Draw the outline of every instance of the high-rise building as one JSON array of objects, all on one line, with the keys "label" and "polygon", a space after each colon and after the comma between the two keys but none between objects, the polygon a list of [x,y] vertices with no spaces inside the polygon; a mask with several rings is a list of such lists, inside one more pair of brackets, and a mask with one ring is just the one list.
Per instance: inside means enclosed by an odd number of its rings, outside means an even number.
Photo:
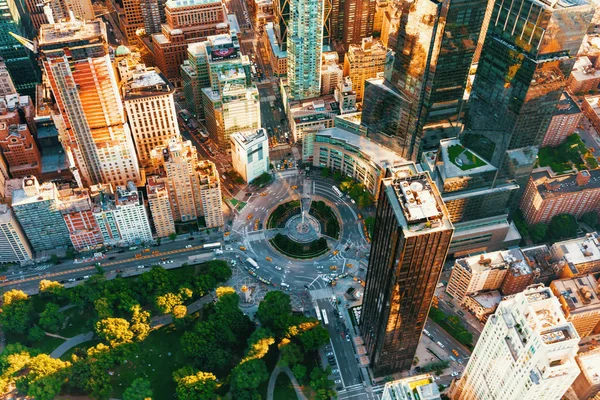
[{"label": "high-rise building", "polygon": [[250,183],[264,173],[269,173],[269,167],[270,163],[269,154],[269,142],[267,133],[264,128],[260,128],[254,131],[247,131],[235,133],[230,136],[231,144],[231,152],[233,169],[240,175],[245,182]]},{"label": "high-rise building", "polygon": [[[597,400],[600,396],[600,348],[593,348],[593,346],[589,346],[588,348],[581,350],[575,358],[581,372],[575,380],[571,388],[578,400]],[[568,399],[572,397],[564,397]]]},{"label": "high-rise building", "polygon": [[121,29],[125,36],[129,45],[135,45],[138,39],[137,33],[139,29],[145,28],[145,23],[140,0],[122,0],[123,7],[119,16],[119,21]]},{"label": "high-rise building", "polygon": [[187,50],[188,59],[181,65],[180,70],[182,80],[183,90],[189,111],[196,115],[203,116],[204,112],[202,102],[202,89],[210,86],[210,80],[206,49],[206,42],[189,43]]},{"label": "high-rise building", "polygon": [[152,222],[155,228],[156,236],[160,238],[168,236],[176,232],[168,188],[165,180],[157,176],[150,176],[147,180],[147,194],[149,207],[152,217]]},{"label": "high-rise building", "polygon": [[364,88],[366,79],[376,78],[379,73],[384,72],[389,51],[381,42],[370,37],[364,37],[360,45],[350,45],[346,54],[344,61],[344,75],[349,76],[352,80],[353,88],[356,93],[357,101],[361,102],[363,99]]},{"label": "high-rise building", "polygon": [[26,237],[11,208],[6,204],[0,204],[0,259],[2,263],[9,263],[13,262],[20,263],[24,263],[29,261],[33,258],[33,254]]},{"label": "high-rise building", "polygon": [[514,399],[531,400],[536,399],[559,400],[571,385],[579,373],[575,359],[578,349],[579,336],[573,325],[565,319],[558,301],[550,289],[542,286],[533,286],[522,292],[501,302],[493,315],[489,317],[461,378],[454,382],[450,390],[450,398],[457,400],[504,399]]},{"label": "high-rise building", "polygon": [[4,97],[8,95],[17,93],[13,82],[10,74],[6,66],[6,63],[0,58],[0,97]]},{"label": "high-rise building", "polygon": [[187,48],[189,43],[201,41],[209,36],[229,32],[229,25],[225,8],[222,0],[169,0],[165,3],[166,23],[162,25],[162,32],[152,35],[155,62],[160,71],[172,82],[179,87],[180,81],[180,68],[187,56]]},{"label": "high-rise building", "polygon": [[556,242],[550,247],[550,251],[553,257],[558,263],[559,272],[558,273],[560,278],[568,278],[577,277],[600,272],[600,236],[595,232],[587,233],[585,237]]},{"label": "high-rise building", "polygon": [[341,42],[346,46],[353,44],[359,44],[364,38],[372,36],[375,16],[376,0],[341,0],[340,3],[343,7],[343,11],[339,10],[342,16],[342,35]]},{"label": "high-rise building", "polygon": [[361,330],[374,375],[387,375],[410,368],[412,363],[449,247],[453,232],[453,227],[439,192],[427,173],[419,172],[414,164],[406,164],[389,170],[387,178],[382,181],[376,212],[371,253],[359,326]]},{"label": "high-rise building", "polygon": [[578,95],[588,93],[586,92],[597,90],[598,86],[600,83],[600,70],[596,69],[589,58],[586,56],[582,56],[577,59],[568,78],[568,88],[570,92]]},{"label": "high-rise building", "polygon": [[68,247],[71,243],[68,230],[60,211],[60,201],[57,188],[54,183],[46,182],[40,185],[35,177],[28,177],[23,180],[22,188],[12,192],[12,208],[25,233],[33,251],[38,252]]},{"label": "high-rise building", "polygon": [[55,119],[66,152],[86,184],[104,183],[125,184],[129,181],[140,182],[140,173],[134,145],[126,118],[114,71],[108,50],[105,24],[99,20],[85,22],[78,20],[69,20],[50,25],[42,25],[38,41],[38,50],[60,112]]},{"label": "high-rise building", "polygon": [[93,212],[93,205],[89,193],[89,189],[75,189],[68,187],[59,189],[60,209],[65,223],[69,231],[70,239],[74,248],[78,251],[94,249],[100,247],[103,243],[103,238]]},{"label": "high-rise building", "polygon": [[[395,57],[393,67],[387,77],[392,85],[410,102],[405,114],[395,112],[385,116],[385,121],[394,128],[381,129],[381,123],[370,126],[377,119],[364,111],[371,109],[366,105],[372,101],[379,101],[380,95],[369,99],[365,93],[363,116],[365,123],[369,128],[369,136],[389,142],[404,158],[418,160],[423,150],[436,149],[441,138],[453,136],[460,131],[460,118],[468,76],[488,7],[492,3],[485,0],[438,1],[424,0],[401,2],[401,19],[395,47]],[[394,120],[402,117],[405,121],[399,123]],[[387,138],[382,135],[392,136]]]},{"label": "high-rise building", "polygon": [[165,9],[165,0],[140,0],[140,6],[141,12],[144,23],[144,27],[146,35],[150,35],[161,32],[161,24],[166,20]]},{"label": "high-rise building", "polygon": [[218,171],[215,164],[208,160],[201,160],[196,166],[194,171],[200,183],[200,202],[202,209],[202,215],[204,216],[206,227],[210,228],[223,226],[224,222],[222,204],[222,198],[219,175]]},{"label": "high-rise building", "polygon": [[337,52],[324,52],[322,55],[321,78],[321,95],[333,94],[336,88],[343,78],[343,71],[339,63],[339,57]]},{"label": "high-rise building", "polygon": [[210,36],[205,43],[205,48],[210,86],[202,89],[202,96],[207,129],[209,134],[220,148],[228,149],[231,143],[229,137],[233,133],[238,131],[253,130],[260,128],[261,124],[259,93],[255,85],[251,83],[250,64],[248,57],[240,52],[237,33]]},{"label": "high-rise building", "polygon": [[600,95],[591,95],[589,96],[585,96],[583,101],[581,104],[581,108],[583,112],[588,118],[593,127],[598,131],[600,131]]},{"label": "high-rise building", "polygon": [[[507,251],[500,251],[458,259],[456,260],[446,287],[446,291],[461,304],[467,295],[483,291],[499,289],[503,281],[510,266],[509,262],[513,262],[513,256]],[[509,252],[521,252],[517,249],[514,249]],[[522,255],[520,262],[524,262]]]},{"label": "high-rise building", "polygon": [[26,15],[22,15],[23,19],[28,21],[25,23],[31,23],[31,27],[32,31],[26,33],[33,35],[38,32],[41,26],[49,23],[47,14],[44,6],[47,5],[51,11],[54,21],[59,21],[65,18],[69,18],[70,11],[74,16],[83,20],[91,20],[95,18],[95,15],[91,0],[53,0],[42,2],[34,0],[17,0],[16,3],[22,6],[24,11],[26,11]]},{"label": "high-rise building", "polygon": [[561,304],[562,310],[568,321],[572,323],[581,338],[589,336],[600,323],[600,288],[596,279],[591,274],[575,278],[556,280],[551,283],[550,288]]},{"label": "high-rise building", "polygon": [[537,148],[541,143],[564,90],[578,51],[593,13],[593,7],[583,1],[571,0],[560,2],[539,2],[532,0],[521,0],[515,3],[495,2],[472,89],[465,130],[461,136],[462,143],[491,163],[498,170],[490,184],[494,187],[508,180],[515,181],[524,188],[536,160]]},{"label": "high-rise building", "polygon": [[288,78],[289,96],[295,100],[300,100],[319,97],[320,91],[321,57],[323,42],[323,26],[324,0],[289,0],[290,18],[287,33]]},{"label": "high-rise building", "polygon": [[373,35],[377,37],[381,36],[383,25],[384,15],[389,5],[389,0],[377,0],[375,6],[375,12],[373,22]]},{"label": "high-rise building", "polygon": [[[356,113],[357,109],[356,105],[357,99],[356,93],[353,88],[353,84],[350,77],[344,77],[338,84],[334,92],[334,97],[338,103],[340,110],[340,114]],[[358,119],[357,123],[360,124],[360,118],[356,118]]]},{"label": "high-rise building", "polygon": [[164,76],[154,68],[146,68],[143,64],[138,66],[130,79],[122,83],[123,100],[135,146],[139,163],[143,168],[150,163],[150,151],[159,146],[164,146],[170,137],[179,135],[179,129],[174,100],[174,88]]},{"label": "high-rise building", "polygon": [[184,141],[181,136],[173,136],[168,140],[167,144],[156,148],[150,152],[151,160],[151,170],[166,183],[170,196],[170,202],[174,221],[186,222],[195,220],[202,215],[202,208],[200,202],[200,185],[198,178],[194,171],[198,163],[198,157],[196,149],[190,141]]},{"label": "high-rise building", "polygon": [[434,378],[429,374],[423,374],[389,382],[386,382],[382,395],[382,400],[415,400],[419,399],[424,400],[441,400],[440,392]]},{"label": "high-rise building", "polygon": [[41,154],[30,127],[31,125],[35,129],[33,119],[35,111],[31,99],[27,96],[20,96],[17,94],[12,94],[0,99],[0,150],[7,162],[10,174],[14,178],[22,178],[32,175],[41,180],[42,170]]},{"label": "high-rise building", "polygon": [[561,144],[572,134],[573,134],[578,125],[582,115],[580,108],[567,92],[563,92],[555,110],[542,142],[541,147],[551,146],[555,147]]}]

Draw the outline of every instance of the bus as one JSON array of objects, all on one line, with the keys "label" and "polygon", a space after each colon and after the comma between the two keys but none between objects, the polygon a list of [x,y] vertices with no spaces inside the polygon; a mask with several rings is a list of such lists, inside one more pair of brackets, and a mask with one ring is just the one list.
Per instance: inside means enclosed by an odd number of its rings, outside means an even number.
[{"label": "bus", "polygon": [[199,130],[198,133],[199,138],[200,136],[200,141],[201,143],[205,143],[208,141],[209,137],[209,135],[203,130]]},{"label": "bus", "polygon": [[325,309],[322,309],[322,314],[324,325],[327,326],[329,322],[328,321],[327,313]]},{"label": "bus", "polygon": [[215,243],[208,243],[203,245],[203,248],[211,248],[220,247],[221,245],[220,241]]},{"label": "bus", "polygon": [[249,264],[256,269],[258,269],[260,268],[256,261],[251,258],[247,258],[246,261]]},{"label": "bus", "polygon": [[319,306],[315,306],[315,310],[317,318],[320,321],[322,321],[322,319],[320,311],[318,307]]},{"label": "bus", "polygon": [[336,195],[340,198],[344,196],[343,195],[339,188],[333,184],[332,189]]}]

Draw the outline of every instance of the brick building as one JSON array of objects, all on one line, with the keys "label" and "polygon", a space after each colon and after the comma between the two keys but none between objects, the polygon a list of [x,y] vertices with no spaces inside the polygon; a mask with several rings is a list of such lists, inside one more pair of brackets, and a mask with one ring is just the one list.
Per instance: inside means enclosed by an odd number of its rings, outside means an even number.
[{"label": "brick building", "polygon": [[554,147],[559,145],[565,141],[567,137],[573,133],[579,122],[582,114],[580,109],[576,103],[567,92],[563,92],[563,93],[550,122],[542,143],[542,147],[550,146]]},{"label": "brick building", "polygon": [[596,70],[593,64],[587,56],[583,56],[578,58],[572,70],[567,83],[569,90],[573,93],[586,93],[591,90],[596,90],[600,82],[600,70]]},{"label": "brick building", "polygon": [[568,321],[572,322],[579,335],[583,338],[592,334],[595,328],[600,322],[600,310],[599,287],[597,281],[592,274],[574,278],[556,280],[551,283],[550,287],[557,298],[558,298],[564,313]]},{"label": "brick building", "polygon": [[103,245],[103,238],[99,227],[93,212],[93,204],[90,198],[89,189],[75,189],[67,187],[59,189],[59,195],[60,203],[59,207],[66,225],[69,232],[69,236],[74,247],[77,251],[93,249]]}]

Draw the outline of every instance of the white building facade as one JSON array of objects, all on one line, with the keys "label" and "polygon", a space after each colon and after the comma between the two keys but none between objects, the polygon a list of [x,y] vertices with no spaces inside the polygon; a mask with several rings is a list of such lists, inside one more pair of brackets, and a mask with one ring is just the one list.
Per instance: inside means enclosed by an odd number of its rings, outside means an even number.
[{"label": "white building facade", "polygon": [[262,174],[269,171],[269,149],[267,133],[263,127],[253,131],[245,131],[232,134],[230,138],[231,142],[231,146],[232,164],[235,171],[248,183],[252,182]]},{"label": "white building facade", "polygon": [[33,259],[33,253],[28,243],[25,235],[10,207],[5,204],[0,204],[0,263],[7,263],[11,262],[24,263]]}]

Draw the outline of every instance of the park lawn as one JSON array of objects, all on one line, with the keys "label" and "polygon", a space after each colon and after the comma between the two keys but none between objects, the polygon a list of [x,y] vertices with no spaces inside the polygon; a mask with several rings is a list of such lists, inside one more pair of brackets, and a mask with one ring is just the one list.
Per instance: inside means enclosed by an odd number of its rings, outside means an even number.
[{"label": "park lawn", "polygon": [[172,324],[165,327],[152,331],[146,339],[139,344],[139,350],[135,357],[128,362],[113,369],[114,374],[111,378],[113,390],[112,397],[121,398],[124,390],[137,378],[145,378],[151,382],[154,398],[159,399],[166,399],[173,398],[176,386],[172,376],[174,371],[188,364],[181,350],[179,340],[184,331],[183,329],[176,330]]},{"label": "park lawn", "polygon": [[[485,165],[485,162],[471,152],[460,145],[456,144],[448,147],[448,156],[450,161],[461,169],[463,170],[467,170],[479,167]],[[473,164],[465,165],[460,165],[456,163],[456,158],[462,154],[464,151],[464,156]]]},{"label": "park lawn", "polygon": [[[49,336],[45,336],[38,342],[34,342],[29,347],[37,349],[42,353],[49,354],[53,351],[65,341],[62,339]],[[16,341],[12,341],[13,344]]]},{"label": "park lawn", "polygon": [[[267,367],[268,372],[270,377],[279,359],[280,352],[277,345],[271,345],[269,350],[263,359]],[[263,399],[267,399],[268,389],[268,380],[261,384],[258,388],[258,390],[262,398]],[[275,400],[279,399],[276,396],[274,399]]]},{"label": "park lawn", "polygon": [[81,349],[86,351],[90,348],[95,346],[100,343],[100,339],[94,339],[89,341],[81,343],[81,344],[77,346],[72,348],[63,354],[60,358],[61,360],[66,361],[71,361],[71,357],[75,352],[77,349]]},{"label": "park lawn", "polygon": [[291,381],[287,374],[282,372],[277,377],[273,396],[274,400],[297,400],[297,396]]},{"label": "park lawn", "polygon": [[57,333],[60,335],[69,338],[76,336],[82,333],[88,332],[92,330],[91,322],[95,315],[93,311],[89,309],[81,313],[77,306],[64,311],[63,313],[67,318],[66,322],[66,326]]}]

